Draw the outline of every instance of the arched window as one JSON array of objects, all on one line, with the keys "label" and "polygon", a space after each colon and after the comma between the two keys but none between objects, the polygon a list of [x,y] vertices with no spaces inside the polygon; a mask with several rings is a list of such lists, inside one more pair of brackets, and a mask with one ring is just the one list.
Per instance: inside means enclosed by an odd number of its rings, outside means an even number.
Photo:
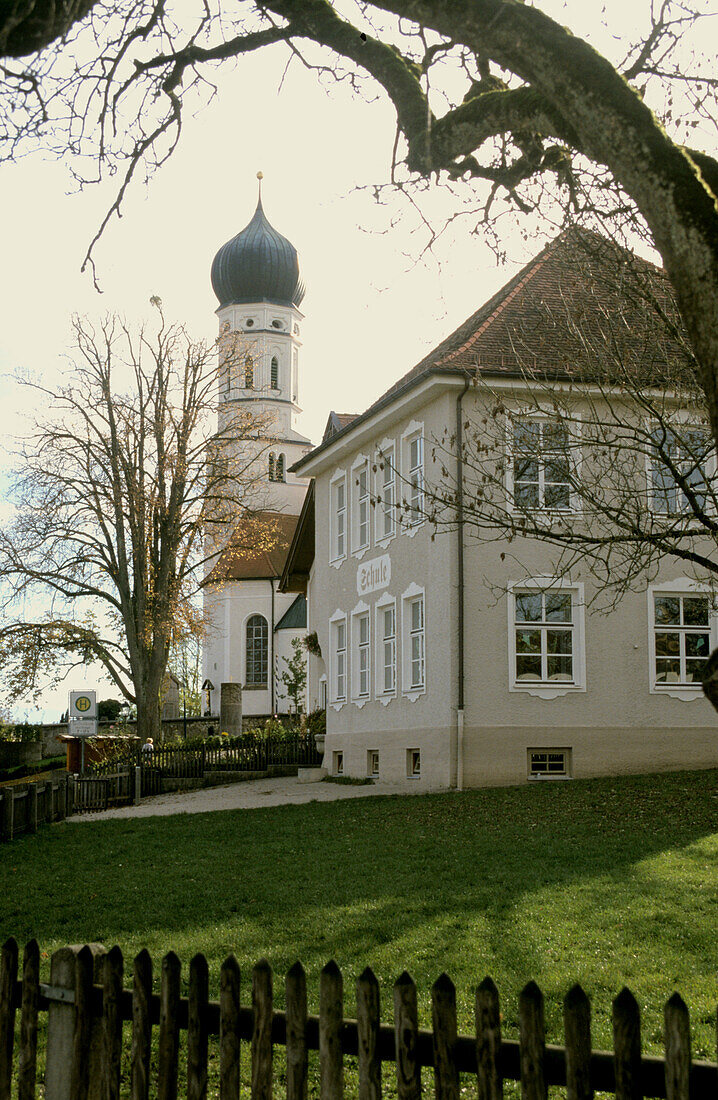
[{"label": "arched window", "polygon": [[268,681],[268,623],[264,616],[255,614],[248,619],[246,627],[246,685],[266,685]]},{"label": "arched window", "polygon": [[250,389],[254,387],[254,364],[251,356],[248,354],[245,358],[244,370],[245,374],[245,388]]},{"label": "arched window", "polygon": [[274,481],[276,476],[275,455],[273,452],[270,452],[268,460],[268,475],[270,481]]},{"label": "arched window", "polygon": [[275,390],[279,388],[279,366],[277,356],[271,358],[270,382],[271,388]]},{"label": "arched window", "polygon": [[285,481],[285,458],[284,454],[280,454],[277,459],[276,468],[276,480],[283,482]]}]

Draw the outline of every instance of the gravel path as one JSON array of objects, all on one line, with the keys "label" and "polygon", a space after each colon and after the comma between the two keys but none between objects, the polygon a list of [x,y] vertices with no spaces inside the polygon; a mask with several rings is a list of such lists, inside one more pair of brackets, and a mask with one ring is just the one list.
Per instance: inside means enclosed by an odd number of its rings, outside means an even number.
[{"label": "gravel path", "polygon": [[407,793],[405,785],[376,781],[371,785],[348,785],[324,782],[300,783],[296,777],[252,780],[229,785],[186,792],[147,797],[138,805],[117,808],[98,813],[71,816],[66,820],[77,823],[88,823],[104,819],[164,816],[185,813],[200,813],[236,809],[253,809],[258,807],[333,801],[340,799]]}]

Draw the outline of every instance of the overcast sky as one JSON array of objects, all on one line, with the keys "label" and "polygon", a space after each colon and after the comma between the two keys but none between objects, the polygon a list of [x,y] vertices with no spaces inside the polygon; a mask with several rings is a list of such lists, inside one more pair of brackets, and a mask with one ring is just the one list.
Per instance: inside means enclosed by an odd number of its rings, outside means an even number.
[{"label": "overcast sky", "polygon": [[[37,155],[0,168],[0,208],[3,212],[0,288],[3,322],[0,328],[0,396],[5,441],[22,428],[21,401],[10,375],[20,368],[56,378],[69,344],[69,317],[74,311],[96,315],[117,309],[131,319],[149,315],[149,296],[160,294],[168,317],[184,319],[194,335],[215,338],[217,303],[210,284],[210,265],[218,248],[247,224],[256,206],[258,169],[264,172],[263,197],[266,216],[297,248],[306,285],[300,387],[301,431],[318,442],[329,411],[359,412],[502,285],[544,242],[508,237],[509,262],[501,268],[483,238],[467,231],[476,220],[457,220],[428,260],[416,262],[424,241],[410,212],[392,227],[401,205],[395,196],[388,207],[377,205],[370,185],[387,182],[394,135],[394,110],[382,99],[358,99],[345,84],[324,87],[297,63],[278,90],[287,54],[281,45],[242,59],[235,70],[219,73],[218,98],[195,119],[188,117],[178,151],[146,188],[140,184],[130,192],[121,221],[112,221],[97,251],[98,274],[104,293],[99,296],[80,267],[87,245],[113,195],[112,184],[73,195],[67,167]],[[450,207],[440,191],[427,200],[438,221]],[[64,707],[65,689],[46,701],[47,720]],[[638,0],[615,7],[627,18],[648,7]]]}]

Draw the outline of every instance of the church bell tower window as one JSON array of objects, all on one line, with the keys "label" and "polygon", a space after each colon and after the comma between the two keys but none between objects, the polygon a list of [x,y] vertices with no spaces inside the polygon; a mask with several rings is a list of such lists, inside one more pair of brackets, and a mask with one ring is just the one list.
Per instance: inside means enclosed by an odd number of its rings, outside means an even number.
[{"label": "church bell tower window", "polygon": [[254,387],[254,363],[251,356],[247,355],[245,358],[244,368],[245,378],[245,388],[250,389]]},{"label": "church bell tower window", "polygon": [[279,389],[279,366],[277,357],[275,356],[271,358],[270,379],[270,383],[273,390]]}]

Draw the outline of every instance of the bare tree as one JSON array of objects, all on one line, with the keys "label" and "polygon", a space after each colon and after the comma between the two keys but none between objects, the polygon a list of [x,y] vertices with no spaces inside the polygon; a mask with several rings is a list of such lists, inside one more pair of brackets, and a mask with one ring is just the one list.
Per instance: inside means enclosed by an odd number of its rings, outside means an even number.
[{"label": "bare tree", "polygon": [[700,57],[701,40],[713,11],[709,0],[652,0],[646,3],[644,31],[636,41],[618,43],[616,56],[608,58],[535,6],[510,0],[383,0],[353,5],[320,0],[264,0],[236,6],[213,0],[175,11],[163,0],[128,0],[122,5],[89,5],[84,21],[74,22],[84,9],[70,4],[64,13],[73,48],[58,38],[43,3],[33,10],[44,28],[33,47],[50,43],[29,59],[7,62],[0,75],[5,102],[4,154],[14,156],[41,133],[45,142],[94,157],[94,174],[123,169],[122,183],[109,216],[119,211],[127,185],[139,167],[150,171],[170,155],[180,135],[184,103],[215,91],[211,78],[216,66],[255,50],[283,42],[291,57],[318,71],[319,76],[374,81],[390,99],[397,112],[396,180],[462,180],[479,195],[486,217],[501,196],[513,208],[527,213],[554,200],[577,216],[598,216],[643,231],[664,260],[694,353],[696,376],[704,393],[713,439],[718,440],[718,160],[686,142],[698,125],[714,138],[718,84],[710,58]]},{"label": "bare tree", "polygon": [[239,404],[224,415],[221,432],[216,427],[218,369],[216,348],[192,341],[182,326],[166,324],[160,312],[158,331],[135,330],[113,316],[96,328],[86,320],[75,320],[76,358],[65,385],[53,390],[39,383],[25,383],[48,410],[23,443],[15,484],[16,518],[0,535],[0,572],[6,596],[0,628],[0,653],[6,686],[12,698],[42,689],[49,677],[60,678],[76,665],[98,660],[126,699],[137,706],[139,733],[144,737],[159,733],[161,690],[174,640],[182,641],[195,617],[191,600],[209,564],[226,545],[239,554],[243,548],[232,545],[231,532],[237,520],[247,515],[253,545],[272,547],[274,533],[266,522],[251,524],[251,514],[263,504],[259,491],[262,420]]}]

